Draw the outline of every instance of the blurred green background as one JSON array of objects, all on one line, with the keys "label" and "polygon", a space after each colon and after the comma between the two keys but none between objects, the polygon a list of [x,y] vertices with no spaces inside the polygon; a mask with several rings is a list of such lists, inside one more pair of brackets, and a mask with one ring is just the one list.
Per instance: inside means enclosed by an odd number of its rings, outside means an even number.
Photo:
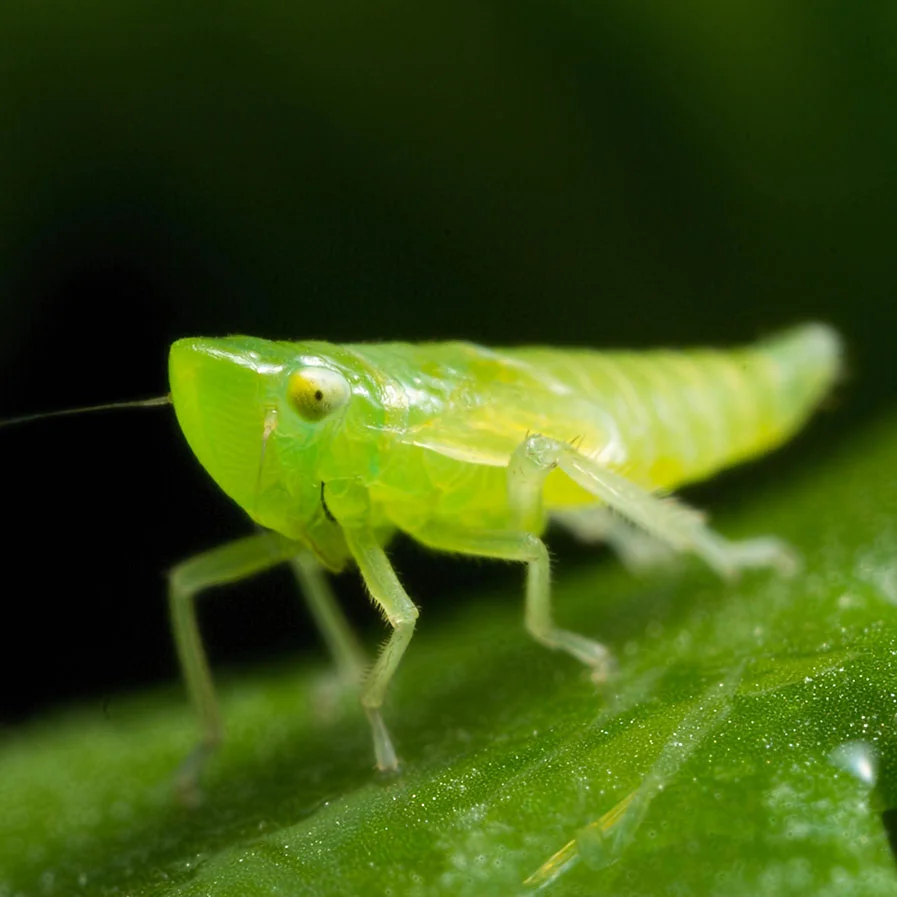
[{"label": "blurred green background", "polygon": [[[530,342],[601,347],[740,342],[804,319],[828,320],[845,334],[851,374],[827,413],[795,447],[699,496],[714,508],[749,496],[754,484],[790,474],[893,404],[897,201],[897,5],[885,3],[747,1],[639,4],[617,2],[332,2],[49,2],[0,7],[0,415],[164,393],[166,347],[176,337],[244,332],[273,338],[424,339],[459,337],[499,344]],[[3,431],[7,564],[29,584],[4,590],[31,660],[4,659],[0,675],[13,684],[0,716],[14,721],[54,702],[88,694],[102,713],[116,689],[176,675],[166,625],[163,570],[182,557],[247,530],[240,514],[207,483],[165,411],[135,411]],[[216,662],[247,662],[312,643],[307,619],[277,576],[218,598],[204,623]],[[399,567],[432,624],[493,568],[434,559],[400,547]],[[338,589],[374,627],[355,579],[343,576]]]}]

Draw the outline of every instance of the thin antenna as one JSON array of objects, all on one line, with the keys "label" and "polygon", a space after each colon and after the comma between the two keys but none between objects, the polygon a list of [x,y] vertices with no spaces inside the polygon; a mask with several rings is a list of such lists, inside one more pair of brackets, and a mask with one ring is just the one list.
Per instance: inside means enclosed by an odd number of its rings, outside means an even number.
[{"label": "thin antenna", "polygon": [[171,404],[171,394],[144,400],[108,403],[41,413],[31,414],[4,420],[0,420],[0,428],[46,419],[108,410],[134,408],[157,407]]}]

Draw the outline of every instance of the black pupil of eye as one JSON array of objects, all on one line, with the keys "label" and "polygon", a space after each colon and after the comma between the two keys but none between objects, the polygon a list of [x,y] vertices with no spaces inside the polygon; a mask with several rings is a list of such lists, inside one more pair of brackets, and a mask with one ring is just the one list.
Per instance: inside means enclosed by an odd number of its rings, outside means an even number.
[{"label": "black pupil of eye", "polygon": [[317,401],[321,401],[323,398],[323,392],[319,389],[315,392],[314,396]]}]

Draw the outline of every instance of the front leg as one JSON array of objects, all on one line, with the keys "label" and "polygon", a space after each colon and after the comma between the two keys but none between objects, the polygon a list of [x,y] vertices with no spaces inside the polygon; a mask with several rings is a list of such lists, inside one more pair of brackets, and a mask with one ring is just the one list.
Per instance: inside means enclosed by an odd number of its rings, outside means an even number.
[{"label": "front leg", "polygon": [[372,729],[377,768],[386,771],[398,769],[398,759],[381,714],[381,709],[386,691],[413,634],[418,614],[417,609],[401,585],[383,549],[369,528],[344,528],[345,539],[372,597],[393,629],[362,689],[361,702],[367,713]]},{"label": "front leg", "polygon": [[169,575],[169,602],[172,625],[179,661],[189,696],[200,721],[201,742],[183,763],[177,775],[177,789],[185,803],[194,804],[199,800],[198,778],[206,758],[222,741],[223,727],[213,684],[197,623],[195,601],[197,594],[207,589],[246,578],[292,558],[302,550],[302,545],[270,532],[262,532],[235,541],[195,556],[175,567]]},{"label": "front leg", "polygon": [[365,654],[332,592],[323,569],[318,561],[307,551],[290,558],[290,564],[316,624],[334,660],[341,683],[356,690],[364,678],[368,665]]},{"label": "front leg", "polygon": [[328,587],[317,562],[312,559],[304,545],[269,531],[265,531],[235,541],[190,558],[174,568],[169,576],[169,597],[171,618],[178,656],[189,696],[199,718],[201,733],[200,743],[183,762],[177,775],[176,787],[184,803],[195,804],[200,800],[198,781],[205,761],[223,739],[223,727],[209,667],[197,623],[195,603],[198,594],[214,587],[246,578],[286,561],[290,562],[324,638],[330,648],[343,681],[353,686],[360,683],[365,665],[364,656],[346,620]]}]

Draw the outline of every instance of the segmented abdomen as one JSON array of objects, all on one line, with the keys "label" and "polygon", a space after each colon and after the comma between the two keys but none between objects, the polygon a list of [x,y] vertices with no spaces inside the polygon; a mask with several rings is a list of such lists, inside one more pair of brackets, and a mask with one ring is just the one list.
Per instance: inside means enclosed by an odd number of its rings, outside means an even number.
[{"label": "segmented abdomen", "polygon": [[714,350],[629,352],[558,351],[545,349],[522,349],[510,353],[597,402],[613,416],[627,450],[628,476],[651,488],[670,487],[708,475],[725,466],[760,453],[782,442],[802,424],[840,372],[841,341],[831,327],[808,323],[746,348],[727,351]]}]

